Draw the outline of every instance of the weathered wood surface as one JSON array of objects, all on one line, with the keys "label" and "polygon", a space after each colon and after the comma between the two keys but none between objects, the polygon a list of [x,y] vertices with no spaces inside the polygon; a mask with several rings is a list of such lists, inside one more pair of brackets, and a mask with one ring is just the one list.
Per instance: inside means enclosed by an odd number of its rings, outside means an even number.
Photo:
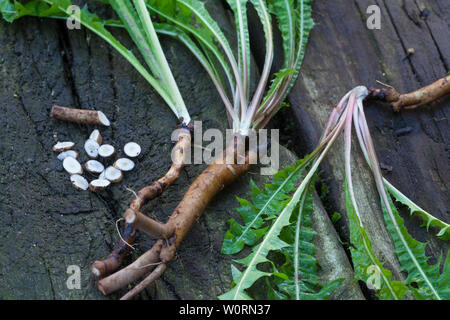
[{"label": "weathered wood surface", "polygon": [[[63,22],[25,18],[11,25],[0,22],[0,200],[0,299],[103,299],[89,273],[89,266],[94,260],[105,257],[119,239],[114,224],[128,205],[133,195],[124,188],[137,190],[167,171],[171,147],[170,136],[176,121],[164,103],[128,63],[94,35],[84,31],[67,31]],[[255,167],[251,172],[216,198],[187,238],[163,277],[140,296],[155,299],[213,299],[231,287],[230,257],[221,254],[220,250],[229,217],[238,218],[235,196],[246,196],[251,176],[260,186],[271,179],[259,176]],[[93,128],[49,119],[50,108],[54,104],[80,108],[97,108],[105,112],[112,122],[111,128],[101,128],[103,139],[119,148],[132,139],[143,146],[143,157],[138,161],[136,169],[126,175],[122,183],[115,185],[103,195],[77,191],[71,186],[67,175],[51,149],[54,142],[69,140],[76,142],[76,149],[80,151],[85,140]],[[206,74],[182,46],[173,41],[164,40],[163,44],[186,102],[193,118],[204,119],[204,129],[211,127],[225,129],[225,112],[220,100]],[[364,299],[358,284],[352,284],[353,275],[349,261],[325,210],[317,198],[313,223],[320,236],[316,241],[323,280],[345,277],[347,282],[334,294],[337,299]],[[179,180],[162,197],[146,206],[145,212],[163,221],[167,219],[189,185],[205,166],[187,166]],[[69,290],[66,285],[68,265],[80,265],[82,278],[81,290]],[[232,37],[223,7],[211,0],[214,12]],[[153,244],[146,236],[138,235],[138,252],[132,255],[129,262]],[[296,157],[283,149],[281,162],[282,166],[292,163]],[[123,34],[117,34],[127,46],[132,46]],[[81,152],[81,160],[86,161],[86,156]],[[108,298],[120,297],[117,293]]]},{"label": "weathered wood surface", "polygon": [[[300,76],[289,97],[296,119],[296,127],[301,138],[300,148],[305,152],[311,151],[316,144],[332,108],[347,91],[356,86],[380,87],[376,80],[392,85],[401,92],[409,92],[426,85],[446,75],[449,69],[450,51],[450,2],[446,0],[354,0],[334,0],[330,1],[315,1],[313,15],[317,24],[313,29]],[[386,178],[419,205],[444,221],[450,222],[450,194],[449,190],[450,172],[449,151],[450,131],[448,125],[448,117],[450,113],[450,96],[414,111],[406,111],[396,114],[383,104],[371,102],[365,104],[366,115],[380,162],[392,167],[392,172],[384,172]],[[355,189],[363,219],[379,256],[393,272],[395,279],[405,279],[394,253],[393,245],[385,226],[373,180],[361,153],[355,136],[353,140],[354,159],[353,170]],[[333,149],[322,167],[324,179],[330,190],[327,206],[331,211],[345,212],[343,187],[344,181],[344,147],[343,137]],[[407,228],[414,237],[422,241],[429,241],[427,252],[434,264],[442,251],[448,251],[449,244],[441,241],[434,236],[436,229],[428,233],[420,226],[421,220],[403,213]],[[376,3],[381,9],[381,30],[370,30],[366,27],[367,7]],[[343,239],[348,239],[347,219],[343,219],[338,230]],[[415,54],[406,58],[408,48],[415,48]],[[398,134],[402,128],[411,128],[408,134]]]}]

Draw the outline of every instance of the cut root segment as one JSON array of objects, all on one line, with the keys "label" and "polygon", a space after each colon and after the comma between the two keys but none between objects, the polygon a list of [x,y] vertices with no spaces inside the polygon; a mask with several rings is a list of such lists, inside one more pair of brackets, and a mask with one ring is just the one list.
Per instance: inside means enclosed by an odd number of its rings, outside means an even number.
[{"label": "cut root segment", "polygon": [[95,140],[89,139],[85,142],[84,147],[84,148],[89,158],[94,159],[95,159],[98,157],[99,151],[99,145]]},{"label": "cut root segment", "polygon": [[447,77],[442,78],[427,86],[406,94],[400,94],[396,89],[392,88],[372,89],[367,99],[372,99],[381,100],[392,104],[394,111],[398,112],[402,109],[413,109],[422,106],[438,99],[450,93],[450,75],[445,76]]},{"label": "cut root segment", "polygon": [[124,147],[124,151],[127,156],[132,158],[135,157],[139,156],[139,155],[141,152],[141,148],[137,143],[133,142],[128,142]]},{"label": "cut root segment", "polygon": [[[175,209],[165,226],[174,228],[173,234],[167,239],[160,238],[151,249],[142,255],[133,263],[121,270],[99,281],[99,289],[106,295],[126,286],[142,277],[150,271],[157,265],[156,269],[134,289],[123,297],[125,299],[130,299],[152,282],[161,276],[165,269],[165,267],[174,257],[177,249],[189,231],[196,222],[212,198],[226,186],[230,184],[250,169],[250,164],[255,160],[256,154],[252,149],[246,153],[245,164],[226,164],[227,155],[232,153],[235,163],[237,159],[235,147],[235,142],[237,146],[237,151],[244,140],[242,136],[236,136],[234,142],[222,154],[216,161],[200,174],[198,178],[193,182],[179,204]],[[142,218],[140,215],[127,210],[126,214],[126,218],[134,224]],[[155,225],[151,224],[152,231],[154,231]],[[135,226],[143,231],[143,227]],[[143,220],[147,223],[147,218]]]},{"label": "cut root segment", "polygon": [[104,170],[105,169],[103,164],[96,160],[90,160],[85,163],[85,167],[86,171],[92,174],[99,174],[103,172]]},{"label": "cut root segment", "polygon": [[77,159],[79,154],[78,153],[78,152],[73,150],[70,150],[62,152],[57,156],[57,159],[62,161],[66,158],[69,157],[73,157],[71,158]]},{"label": "cut root segment", "polygon": [[98,152],[99,155],[104,158],[110,158],[114,156],[116,152],[115,148],[111,145],[108,144],[104,144],[99,147]]},{"label": "cut root segment", "polygon": [[82,109],[78,109],[70,108],[54,105],[52,108],[50,116],[56,119],[66,121],[73,122],[81,124],[90,125],[97,125],[110,126],[110,122],[104,113],[100,111]]},{"label": "cut root segment", "polygon": [[98,129],[96,129],[90,134],[89,139],[96,141],[100,146],[102,142],[102,136]]},{"label": "cut root segment", "polygon": [[125,221],[129,224],[134,224],[138,230],[145,232],[148,235],[153,238],[160,239],[168,239],[173,233],[175,228],[171,225],[163,224],[152,219],[146,216],[140,212],[137,212],[129,208],[126,211],[124,215]]},{"label": "cut root segment", "polygon": [[133,161],[127,158],[120,158],[114,162],[113,167],[122,171],[131,171],[134,167],[135,165]]},{"label": "cut root segment", "polygon": [[122,171],[117,169],[112,166],[111,166],[105,169],[105,178],[111,182],[114,183],[120,182],[123,178],[123,174]]},{"label": "cut root segment", "polygon": [[[173,163],[166,175],[150,185],[141,189],[132,201],[128,210],[123,214],[126,221],[132,221],[126,224],[125,228],[131,224],[136,228],[140,229],[156,238],[163,238],[171,233],[172,227],[154,221],[140,213],[142,206],[152,199],[158,196],[172,184],[180,175],[185,162],[185,157],[190,154],[191,140],[190,129],[183,128],[178,130],[178,140],[173,150],[172,157]],[[125,256],[129,254],[130,246],[123,247],[122,239],[108,258],[102,261],[96,261],[91,268],[92,273],[98,277],[104,276],[117,270]],[[151,264],[159,262],[152,260],[141,265]],[[129,239],[131,240],[127,243],[132,244],[134,239]],[[120,255],[113,255],[114,251],[116,253],[120,252]],[[100,267],[105,265],[109,267]],[[149,270],[147,267],[143,269]],[[133,218],[131,213],[134,213]],[[127,148],[124,149],[126,153]]]},{"label": "cut root segment", "polygon": [[89,185],[88,181],[83,177],[81,175],[75,174],[73,175],[71,175],[70,179],[72,183],[73,186],[78,190],[82,190],[84,191],[88,189]]},{"label": "cut root segment", "polygon": [[91,181],[89,184],[89,189],[94,192],[98,192],[103,191],[112,183],[108,180],[104,179],[98,179]]},{"label": "cut root segment", "polygon": [[124,258],[129,255],[130,251],[130,245],[134,242],[135,236],[135,228],[133,224],[129,224],[125,223],[124,231],[121,236],[121,240],[117,246],[114,249],[110,255],[104,260],[100,261],[95,261],[91,267],[91,271],[94,276],[99,277],[109,273],[113,272],[118,269]]},{"label": "cut root segment", "polygon": [[80,164],[76,159],[71,157],[68,157],[64,159],[63,164],[64,169],[71,175],[77,174],[80,175],[83,173],[83,170]]},{"label": "cut root segment", "polygon": [[75,144],[76,143],[70,142],[59,142],[53,146],[52,149],[55,152],[61,152],[69,150],[73,148]]}]

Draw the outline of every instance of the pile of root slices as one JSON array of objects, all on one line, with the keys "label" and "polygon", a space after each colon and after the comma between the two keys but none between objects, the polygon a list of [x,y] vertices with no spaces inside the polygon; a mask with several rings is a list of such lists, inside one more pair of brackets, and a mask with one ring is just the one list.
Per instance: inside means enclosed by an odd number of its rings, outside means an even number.
[{"label": "pile of root slices", "polygon": [[[131,171],[135,166],[134,161],[128,158],[134,158],[139,156],[141,152],[141,148],[136,142],[128,142],[124,147],[124,152],[127,157],[116,159],[113,164],[105,168],[105,163],[111,163],[116,154],[116,149],[111,144],[102,144],[102,136],[97,128],[90,134],[89,138],[84,145],[84,149],[90,159],[82,166],[77,159],[79,154],[77,151],[73,150],[75,143],[71,142],[59,142],[53,146],[52,151],[59,153],[57,158],[63,162],[63,167],[70,175],[70,180],[73,186],[79,190],[85,190],[89,189],[94,192],[104,191],[111,183],[116,183],[121,181],[123,177],[123,172]],[[89,182],[83,175],[84,171],[97,178]]]}]

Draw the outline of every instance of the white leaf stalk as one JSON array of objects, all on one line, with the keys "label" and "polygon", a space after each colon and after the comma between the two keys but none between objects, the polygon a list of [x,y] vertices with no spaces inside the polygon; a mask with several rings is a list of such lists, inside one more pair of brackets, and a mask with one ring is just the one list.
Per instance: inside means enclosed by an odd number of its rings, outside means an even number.
[{"label": "white leaf stalk", "polygon": [[386,186],[384,182],[372,139],[368,127],[364,113],[362,101],[357,104],[357,109],[354,110],[354,121],[357,134],[360,145],[367,162],[372,170],[376,184],[377,189],[380,195],[382,201],[387,211],[393,226],[404,247],[407,252],[409,257],[426,285],[428,286],[434,297],[438,300],[442,299],[429,277],[416,258],[400,229],[400,228],[392,211],[386,190]]}]

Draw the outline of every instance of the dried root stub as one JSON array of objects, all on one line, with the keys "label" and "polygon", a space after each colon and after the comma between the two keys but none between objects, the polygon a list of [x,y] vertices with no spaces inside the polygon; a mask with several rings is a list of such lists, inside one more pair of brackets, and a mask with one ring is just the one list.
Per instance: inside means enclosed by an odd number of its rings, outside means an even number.
[{"label": "dried root stub", "polygon": [[227,164],[225,160],[230,153],[235,163],[237,159],[236,151],[244,138],[237,135],[233,144],[228,147],[216,161],[200,174],[198,178],[193,182],[179,204],[174,211],[166,224],[156,222],[134,210],[128,209],[124,215],[128,226],[133,225],[136,229],[141,230],[153,237],[159,239],[151,249],[142,255],[133,263],[119,271],[99,281],[98,287],[101,292],[106,295],[126,286],[142,277],[149,272],[153,271],[140,283],[121,299],[130,299],[163,274],[169,262],[174,258],[176,251],[191,228],[196,223],[206,207],[215,195],[242,175],[248,171],[256,156],[255,150],[246,152],[245,163],[243,164]]},{"label": "dried root stub", "polygon": [[[127,210],[124,215],[125,221],[124,234],[129,235],[127,239],[122,235],[122,237],[127,243],[121,239],[119,243],[108,257],[104,260],[94,262],[91,268],[92,273],[99,278],[109,273],[116,271],[124,259],[129,253],[134,240],[134,232],[131,238],[130,226],[133,226],[133,231],[137,222],[138,226],[152,224],[144,219],[145,216],[140,213],[142,206],[152,199],[158,196],[172,184],[180,175],[185,163],[185,158],[189,153],[191,145],[191,133],[189,128],[184,127],[178,130],[178,140],[173,150],[172,157],[173,163],[166,175],[161,178],[152,184],[140,190],[132,201],[129,208],[131,211]],[[141,148],[136,143],[128,143],[124,149],[126,154],[131,157],[139,155]],[[128,169],[132,164],[122,158],[116,161],[113,168]],[[130,212],[134,212],[137,216],[136,221],[130,222]],[[108,178],[105,170],[105,177]]]},{"label": "dried root stub", "polygon": [[98,157],[99,153],[99,145],[95,140],[89,139],[85,142],[84,147],[86,154],[87,152],[88,157],[92,159],[96,159]]},{"label": "dried root stub", "polygon": [[109,180],[103,179],[98,179],[91,181],[89,184],[89,189],[94,192],[100,192],[105,190],[111,183]]},{"label": "dried root stub", "polygon": [[110,122],[104,113],[100,111],[82,109],[78,109],[70,108],[54,105],[52,108],[50,116],[57,119],[65,121],[73,122],[81,124],[92,125],[97,125],[110,126]]},{"label": "dried root stub", "polygon": [[71,175],[70,179],[72,183],[73,186],[78,190],[82,190],[84,191],[88,189],[89,185],[88,181],[82,176],[77,174],[73,174],[75,175]]},{"label": "dried root stub", "polygon": [[77,174],[80,175],[84,172],[83,171],[81,164],[74,158],[70,157],[66,157],[63,162],[63,166],[66,171],[71,175]]},{"label": "dried root stub", "polygon": [[112,145],[108,144],[102,144],[98,149],[98,154],[103,158],[111,158],[115,155],[116,151],[114,147]]},{"label": "dried root stub", "polygon": [[76,151],[72,150],[67,150],[69,151],[64,151],[60,153],[57,157],[57,159],[63,161],[65,158],[70,157],[77,159],[79,155],[80,154]]},{"label": "dried root stub", "polygon": [[448,75],[427,86],[406,94],[399,94],[395,88],[371,89],[367,99],[375,99],[391,103],[393,107],[394,111],[398,112],[402,109],[413,109],[422,106],[440,98],[450,93],[450,75]]},{"label": "dried root stub", "polygon": [[71,149],[74,147],[75,143],[66,141],[68,142],[59,142],[52,147],[52,150],[55,152],[63,152]]}]

